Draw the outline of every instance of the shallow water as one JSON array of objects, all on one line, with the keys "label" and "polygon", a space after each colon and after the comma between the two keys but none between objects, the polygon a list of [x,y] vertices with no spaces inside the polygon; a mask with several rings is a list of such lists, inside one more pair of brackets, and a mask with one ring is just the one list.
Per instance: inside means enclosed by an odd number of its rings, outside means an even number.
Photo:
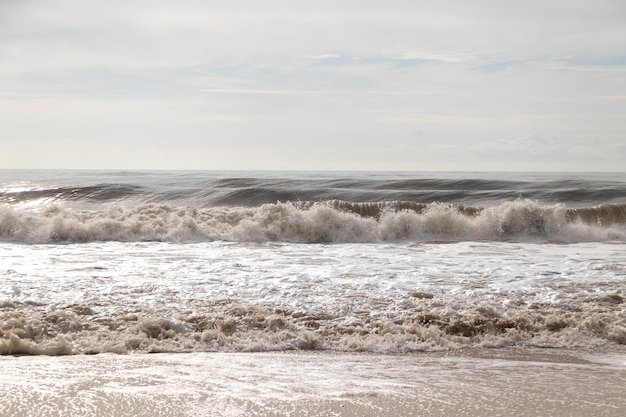
[{"label": "shallow water", "polygon": [[49,358],[41,357],[2,357],[1,364],[3,416],[18,417],[34,415],[50,417],[70,415],[78,417],[116,415],[181,417],[202,415],[225,416],[415,416],[482,415],[621,416],[626,408],[626,352],[609,354],[577,353],[527,349],[521,351],[499,350],[495,356],[487,352],[448,354],[389,355],[320,353],[220,353],[74,356]]}]

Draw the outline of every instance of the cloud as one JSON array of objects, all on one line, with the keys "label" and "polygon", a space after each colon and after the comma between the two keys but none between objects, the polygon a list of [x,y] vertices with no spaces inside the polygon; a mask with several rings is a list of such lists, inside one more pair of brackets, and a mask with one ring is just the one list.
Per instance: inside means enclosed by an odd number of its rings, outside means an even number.
[{"label": "cloud", "polygon": [[199,92],[205,93],[228,94],[236,94],[269,95],[303,95],[322,94],[325,92],[310,90],[271,90],[249,89],[203,89]]},{"label": "cloud", "polygon": [[340,55],[334,54],[320,54],[318,55],[305,55],[305,58],[315,60],[322,60],[335,59],[340,58]]},{"label": "cloud", "polygon": [[[522,167],[537,167],[530,137],[538,131],[544,138],[561,138],[545,144],[563,166],[580,167],[614,169],[626,132],[623,121],[626,92],[626,9],[619,0],[498,2],[493,0],[437,2],[398,0],[388,3],[371,0],[296,2],[284,0],[250,1],[111,1],[94,4],[73,0],[2,2],[0,12],[0,143],[26,138],[35,146],[53,140],[66,144],[67,159],[58,159],[59,167],[74,165],[79,149],[107,149],[127,140],[136,149],[188,147],[178,155],[229,155],[238,169],[260,163],[249,156],[264,151],[274,168],[297,167],[296,160],[329,168],[417,169],[440,166],[476,169],[492,155]],[[177,166],[166,158],[173,152],[152,152],[155,168]],[[463,159],[459,149],[473,156],[473,165]],[[583,153],[594,155],[585,162]]]},{"label": "cloud", "polygon": [[405,50],[391,50],[385,55],[394,60],[415,61],[437,62],[446,63],[460,63],[472,59],[469,54],[449,52],[430,53],[426,51],[418,50]]}]

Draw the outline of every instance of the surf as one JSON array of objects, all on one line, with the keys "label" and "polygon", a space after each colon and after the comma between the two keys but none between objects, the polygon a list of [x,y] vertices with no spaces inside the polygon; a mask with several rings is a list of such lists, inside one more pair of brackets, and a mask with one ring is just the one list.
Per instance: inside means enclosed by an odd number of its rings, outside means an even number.
[{"label": "surf", "polygon": [[369,243],[415,241],[457,241],[488,240],[492,241],[531,240],[569,243],[595,241],[626,241],[626,205],[605,205],[572,209],[560,204],[547,205],[526,199],[518,199],[487,207],[475,207],[436,202],[427,204],[401,201],[366,203],[355,203],[337,200],[318,202],[280,202],[253,207],[182,207],[166,204],[143,204],[130,208],[116,203],[100,210],[79,210],[63,204],[52,204],[36,208],[21,208],[8,205],[0,206],[0,239],[9,242],[34,243],[64,243],[102,241],[139,241],[198,242],[219,240],[232,241],[311,243]]}]

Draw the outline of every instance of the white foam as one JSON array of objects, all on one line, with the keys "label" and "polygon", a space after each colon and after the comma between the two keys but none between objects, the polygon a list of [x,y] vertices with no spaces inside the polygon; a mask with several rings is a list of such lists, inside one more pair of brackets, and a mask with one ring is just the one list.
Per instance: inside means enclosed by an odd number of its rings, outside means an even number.
[{"label": "white foam", "polygon": [[0,240],[33,243],[111,241],[150,241],[193,242],[220,240],[243,241],[268,241],[314,243],[326,242],[347,243],[415,241],[522,240],[536,240],[568,243],[590,241],[626,241],[626,229],[622,223],[605,226],[567,219],[567,211],[562,205],[546,206],[527,200],[519,200],[487,208],[474,215],[465,215],[456,207],[445,204],[433,203],[420,213],[414,211],[384,212],[379,219],[342,211],[322,203],[305,208],[289,203],[266,204],[255,208],[228,207],[200,209],[151,204],[126,209],[119,206],[112,206],[101,211],[80,211],[56,204],[40,209],[20,209],[8,206],[0,206]]}]

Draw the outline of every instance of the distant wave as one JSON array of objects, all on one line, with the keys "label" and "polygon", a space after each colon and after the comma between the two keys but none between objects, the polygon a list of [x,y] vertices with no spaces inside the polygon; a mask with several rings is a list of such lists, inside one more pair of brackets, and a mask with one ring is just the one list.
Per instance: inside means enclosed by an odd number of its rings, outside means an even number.
[{"label": "distant wave", "polygon": [[[360,203],[393,201],[425,203],[439,202],[461,204],[468,206],[491,205],[520,198],[533,200],[544,203],[562,203],[572,207],[591,207],[601,204],[622,204],[626,199],[626,188],[623,182],[615,181],[573,180],[532,181],[481,179],[379,179],[375,177],[341,178],[205,178],[200,176],[195,178],[156,177],[151,181],[145,178],[123,178],[129,182],[103,182],[94,184],[46,186],[36,184],[31,187],[23,183],[13,186],[0,184],[0,204],[23,205],[47,204],[51,202],[68,203],[86,206],[105,203],[120,203],[138,205],[151,203],[202,208],[210,206],[256,207],[281,201],[303,201],[320,202],[336,200]],[[113,180],[116,178],[103,178],[98,180]],[[73,179],[80,184],[81,177]]]},{"label": "distant wave", "polygon": [[256,207],[214,207],[202,209],[161,204],[144,204],[130,209],[118,205],[99,210],[78,210],[57,203],[37,208],[21,208],[8,205],[0,206],[0,240],[27,243],[61,243],[103,241],[157,241],[190,242],[221,240],[239,241],[319,243],[395,242],[399,241],[532,240],[566,243],[584,241],[626,241],[626,205],[603,205],[595,207],[569,209],[562,205],[543,205],[531,200],[518,199],[490,207],[468,207],[445,203],[431,203],[425,204],[401,201],[370,203],[354,203],[338,200],[319,202],[307,202],[266,204]]},{"label": "distant wave", "polygon": [[0,202],[5,203],[21,203],[40,200],[51,201],[78,201],[82,200],[103,201],[112,201],[131,196],[135,196],[139,194],[143,191],[143,187],[127,184],[101,184],[97,185],[47,188],[23,190],[14,191],[10,190],[0,191]]}]

